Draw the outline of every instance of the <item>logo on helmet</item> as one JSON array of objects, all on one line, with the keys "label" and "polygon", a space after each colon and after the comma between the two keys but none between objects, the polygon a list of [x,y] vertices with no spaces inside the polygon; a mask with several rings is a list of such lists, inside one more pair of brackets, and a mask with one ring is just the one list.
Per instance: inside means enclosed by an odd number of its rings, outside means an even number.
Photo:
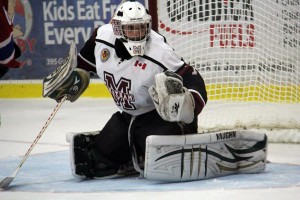
[{"label": "logo on helmet", "polygon": [[138,55],[139,53],[140,55],[142,51],[142,47],[140,46],[133,46],[133,53]]}]

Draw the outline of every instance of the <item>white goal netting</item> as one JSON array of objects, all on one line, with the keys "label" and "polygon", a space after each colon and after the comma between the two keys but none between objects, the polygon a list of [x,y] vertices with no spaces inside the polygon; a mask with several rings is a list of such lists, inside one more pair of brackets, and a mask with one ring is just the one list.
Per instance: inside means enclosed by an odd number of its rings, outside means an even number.
[{"label": "white goal netting", "polygon": [[[207,86],[209,102],[199,117],[199,132],[228,129],[282,129],[295,130],[296,134],[290,138],[294,142],[300,142],[300,55],[300,0],[157,0],[158,26],[158,31],[165,36],[170,44],[176,49],[186,62],[196,67],[203,77]],[[277,140],[285,140],[281,138]]]}]

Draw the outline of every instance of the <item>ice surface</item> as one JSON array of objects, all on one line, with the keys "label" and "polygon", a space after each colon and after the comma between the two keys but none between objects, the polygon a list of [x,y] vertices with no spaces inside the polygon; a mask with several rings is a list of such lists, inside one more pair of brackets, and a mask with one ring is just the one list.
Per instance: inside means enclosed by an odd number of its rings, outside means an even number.
[{"label": "ice surface", "polygon": [[[269,163],[265,172],[257,174],[242,174],[198,181],[171,183],[166,183],[146,180],[136,176],[102,180],[91,179],[83,180],[72,177],[69,164],[69,151],[57,151],[59,152],[45,153],[32,155],[24,165],[18,175],[9,187],[9,191],[44,192],[94,192],[147,191],[188,191],[193,190],[197,191],[206,190],[248,189],[288,187],[295,187],[300,186],[300,176],[295,175],[300,172],[300,166],[296,165]],[[10,174],[12,169],[18,164],[19,159],[8,159],[0,160],[0,177],[4,177],[6,174]]]},{"label": "ice surface", "polygon": [[[96,199],[125,200],[137,199],[141,200],[148,199],[162,199],[167,200],[198,199],[202,200],[223,199],[255,200],[264,199],[281,200],[285,199],[292,200],[300,199],[300,144],[269,144],[268,157],[269,163],[265,172],[260,174],[243,174],[198,181],[178,183],[160,183],[132,177],[104,180],[80,180],[72,177],[69,166],[69,158],[68,145],[65,139],[66,133],[75,132],[99,130],[113,113],[117,110],[113,103],[112,99],[93,99],[83,98],[73,103],[65,102],[24,164],[15,179],[11,184],[9,190],[0,192],[0,200],[13,199],[24,200],[41,199],[92,200]],[[56,102],[45,99],[0,99],[0,113],[1,117],[0,136],[0,179],[10,175],[16,168],[55,106]]]}]

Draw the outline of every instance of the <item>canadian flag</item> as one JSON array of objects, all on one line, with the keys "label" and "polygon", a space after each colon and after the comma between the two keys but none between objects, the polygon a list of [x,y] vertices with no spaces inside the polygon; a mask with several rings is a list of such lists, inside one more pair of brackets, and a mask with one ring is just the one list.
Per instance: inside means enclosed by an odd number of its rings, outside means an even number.
[{"label": "canadian flag", "polygon": [[144,70],[146,68],[147,64],[145,63],[138,62],[140,61],[138,59],[135,63],[134,67],[135,65],[135,67],[139,67]]}]

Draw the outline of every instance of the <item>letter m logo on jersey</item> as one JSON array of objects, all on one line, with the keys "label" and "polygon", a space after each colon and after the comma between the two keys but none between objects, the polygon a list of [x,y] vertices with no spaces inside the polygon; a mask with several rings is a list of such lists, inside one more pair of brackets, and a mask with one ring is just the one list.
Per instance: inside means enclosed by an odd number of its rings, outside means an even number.
[{"label": "letter m logo on jersey", "polygon": [[123,78],[121,78],[116,84],[113,74],[112,74],[105,72],[104,73],[104,77],[106,85],[112,95],[113,98],[117,106],[121,107],[126,110],[136,110],[136,108],[133,103],[135,100],[133,95],[129,93],[131,89],[131,81],[127,79]]}]

